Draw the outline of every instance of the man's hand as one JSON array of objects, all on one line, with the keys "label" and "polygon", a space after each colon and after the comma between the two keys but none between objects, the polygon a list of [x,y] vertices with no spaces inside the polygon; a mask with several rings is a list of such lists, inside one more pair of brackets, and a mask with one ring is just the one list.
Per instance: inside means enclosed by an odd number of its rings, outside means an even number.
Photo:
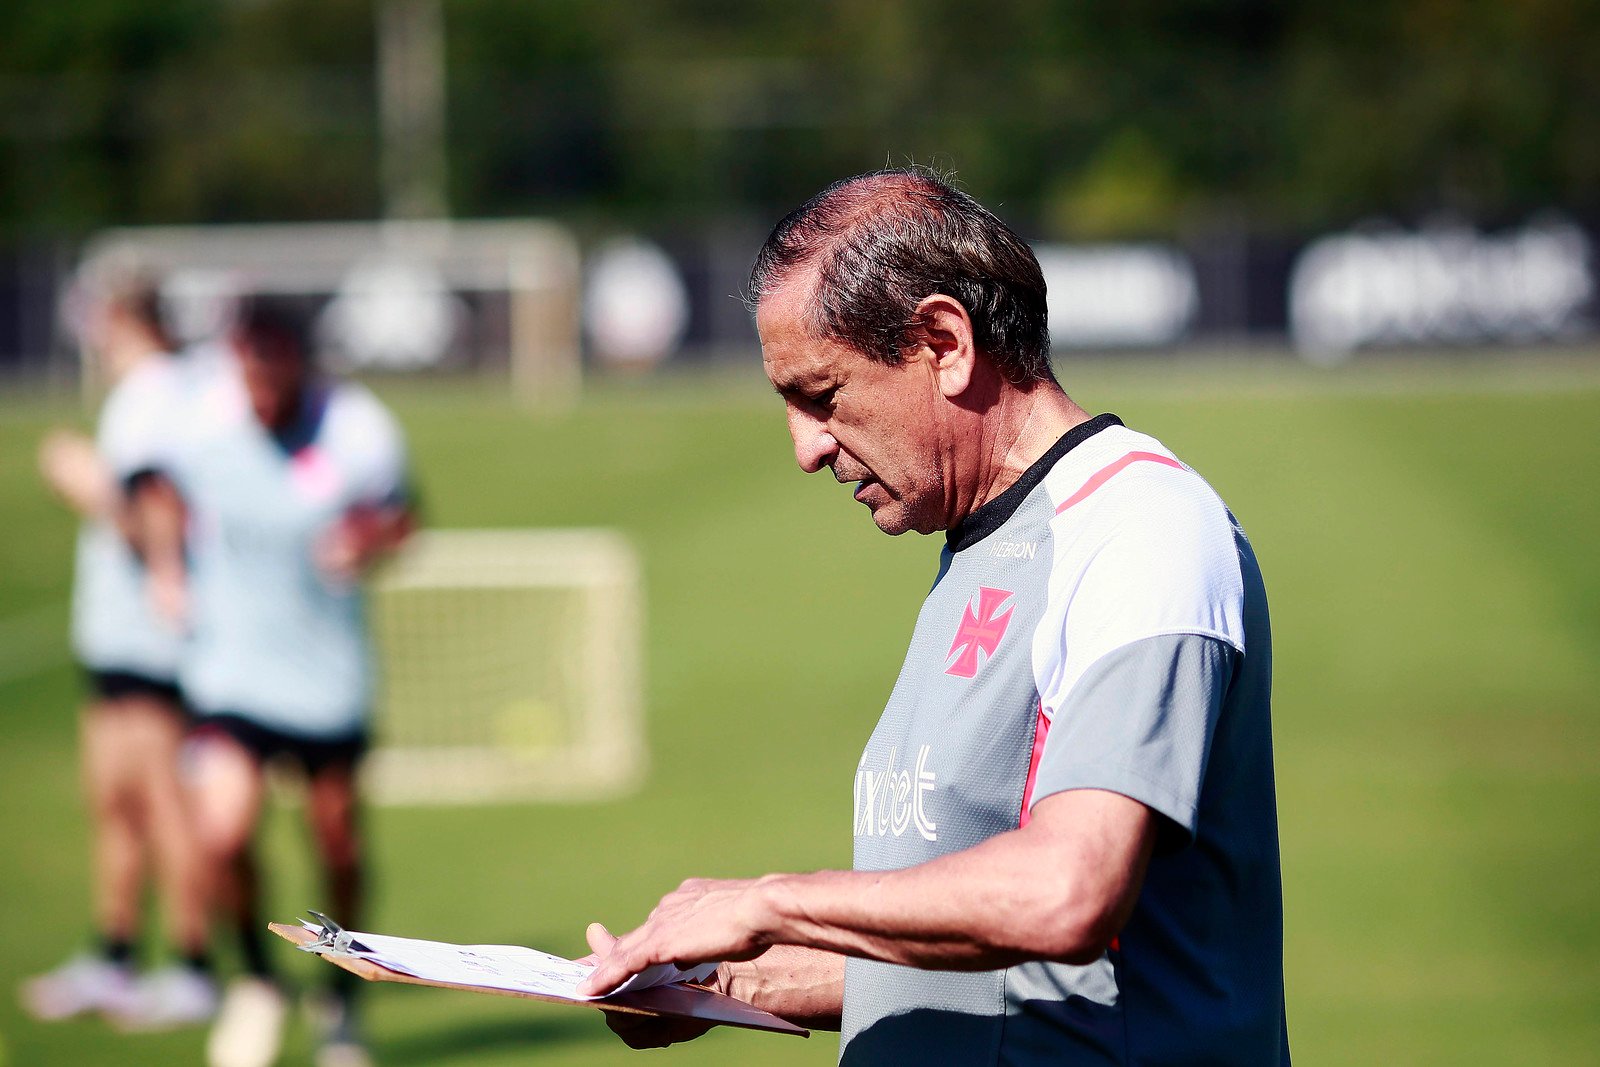
[{"label": "man's hand", "polygon": [[674,963],[682,967],[710,961],[726,962],[752,960],[766,950],[773,917],[763,898],[762,888],[777,876],[756,880],[689,880],[662,899],[643,925],[611,943],[603,954],[597,949],[596,969],[579,985],[579,993],[598,996],[610,992],[628,978],[658,963]]},{"label": "man's hand", "polygon": [[[722,964],[714,975],[704,983],[707,987],[812,1029],[839,1031],[842,1006],[844,958],[838,954],[786,945],[775,945],[751,961]],[[644,1016],[630,1013],[606,1012],[608,1027],[632,1048],[663,1047],[697,1038],[713,1027],[682,1018]],[[618,939],[599,923],[592,923],[585,934],[593,953],[578,962],[593,965],[610,954]]]},{"label": "man's hand", "polygon": [[114,480],[92,441],[81,433],[57,429],[48,434],[41,443],[38,455],[39,469],[47,485],[78,514],[89,519],[110,518],[117,507],[120,495]]},{"label": "man's hand", "polygon": [[409,509],[398,506],[357,505],[347,511],[319,537],[313,549],[316,564],[326,580],[337,586],[353,586],[377,560],[398,548],[414,529],[414,518]]},{"label": "man's hand", "polygon": [[[614,1011],[604,1011],[607,1026],[628,1046],[635,1049],[660,1048],[695,1039],[712,1029],[714,1025],[680,1017],[661,1017]],[[593,964],[610,955],[618,940],[601,923],[591,923],[585,935],[593,954],[579,961]],[[726,992],[724,967],[706,984],[720,992]]]},{"label": "man's hand", "polygon": [[182,570],[169,567],[147,569],[145,585],[146,597],[157,616],[176,629],[185,630],[188,625],[190,610],[190,599],[186,575]]}]

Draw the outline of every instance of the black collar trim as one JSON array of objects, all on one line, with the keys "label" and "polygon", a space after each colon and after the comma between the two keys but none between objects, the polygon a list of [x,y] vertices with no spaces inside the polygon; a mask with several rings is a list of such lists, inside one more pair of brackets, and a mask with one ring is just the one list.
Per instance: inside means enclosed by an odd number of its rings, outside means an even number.
[{"label": "black collar trim", "polygon": [[1025,499],[1042,481],[1059,460],[1075,447],[1106,428],[1124,425],[1116,415],[1105,412],[1069,430],[1007,489],[975,510],[946,532],[947,546],[951,552],[959,552],[984,539],[1010,520]]}]

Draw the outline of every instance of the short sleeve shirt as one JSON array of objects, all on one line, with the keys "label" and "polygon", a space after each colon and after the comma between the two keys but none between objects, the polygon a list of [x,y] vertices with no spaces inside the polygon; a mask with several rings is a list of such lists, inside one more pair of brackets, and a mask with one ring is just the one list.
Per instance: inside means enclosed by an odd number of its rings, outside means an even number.
[{"label": "short sleeve shirt", "polygon": [[[93,670],[133,672],[161,682],[175,678],[183,639],[179,627],[156,612],[148,596],[142,564],[113,521],[104,519],[85,522],[80,530],[77,546],[72,611],[73,648],[80,661]],[[160,355],[144,359],[111,390],[102,406],[96,433],[96,451],[118,483],[126,483],[137,475],[166,469],[182,417],[186,377],[171,357]]]},{"label": "short sleeve shirt", "polygon": [[1095,787],[1133,797],[1157,813],[1158,846],[1130,921],[1102,958],[1084,966],[1035,962],[989,972],[937,972],[857,959],[847,960],[841,1059],[845,1063],[926,1062],[977,1064],[1288,1063],[1283,1007],[1281,894],[1270,732],[1271,645],[1264,588],[1249,540],[1210,486],[1157,441],[1102,415],[1070,431],[1016,483],[949,533],[936,581],[920,612],[905,664],[857,769],[854,786],[855,868],[901,869],[967,848],[1026,823],[1033,804],[1060,791]]},{"label": "short sleeve shirt", "polygon": [[392,416],[368,390],[351,383],[322,383],[310,396],[299,424],[284,435],[271,434],[253,417],[233,366],[220,362],[211,371],[174,470],[190,512],[193,636],[181,675],[186,697],[200,714],[236,714],[273,729],[310,738],[343,737],[362,730],[372,696],[373,672],[361,589],[324,574],[316,563],[317,544],[354,507],[399,502],[406,490],[404,441]]}]

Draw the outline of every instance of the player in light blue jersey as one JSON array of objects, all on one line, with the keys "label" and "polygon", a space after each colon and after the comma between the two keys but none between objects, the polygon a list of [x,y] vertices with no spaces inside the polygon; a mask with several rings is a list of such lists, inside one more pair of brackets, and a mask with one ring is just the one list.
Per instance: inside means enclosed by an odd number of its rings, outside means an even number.
[{"label": "player in light blue jersey", "polygon": [[[232,355],[199,387],[196,409],[173,469],[189,515],[191,642],[180,677],[197,722],[191,747],[201,835],[217,881],[219,907],[239,928],[248,975],[231,987],[207,1049],[212,1063],[224,1067],[271,1063],[279,1043],[287,1003],[273,981],[261,933],[253,842],[263,801],[265,764],[273,760],[293,766],[305,781],[305,812],[329,893],[329,910],[343,922],[359,922],[364,874],[358,825],[357,764],[366,747],[373,672],[360,580],[370,562],[398,545],[410,530],[403,441],[389,412],[364,387],[318,378],[310,366],[305,337],[291,307],[260,299],[245,306],[231,340]],[[349,982],[336,989],[329,1055],[360,1056],[349,1013]]]},{"label": "player in light blue jersey", "polygon": [[[105,279],[87,294],[82,339],[111,388],[102,408],[95,441],[64,430],[49,435],[40,451],[41,469],[50,487],[84,519],[78,539],[72,609],[72,645],[93,693],[81,719],[82,752],[93,834],[95,916],[99,946],[24,986],[24,1003],[34,1015],[51,1020],[98,1010],[126,1025],[146,1028],[201,1022],[212,1014],[217,997],[206,966],[206,928],[199,858],[176,766],[185,725],[176,680],[181,640],[176,592],[182,586],[181,561],[165,569],[148,566],[141,554],[146,525],[159,511],[151,505],[172,491],[160,474],[179,410],[182,373],[170,356],[154,282],[133,275]],[[146,872],[161,886],[168,928],[184,960],[134,979],[133,964]]]}]

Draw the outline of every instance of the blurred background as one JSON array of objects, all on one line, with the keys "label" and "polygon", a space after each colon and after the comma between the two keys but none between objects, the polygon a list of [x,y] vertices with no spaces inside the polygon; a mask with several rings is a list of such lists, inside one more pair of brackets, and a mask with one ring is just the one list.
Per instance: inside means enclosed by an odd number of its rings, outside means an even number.
[{"label": "blurred background", "polygon": [[[1600,225],[1600,6],[1573,0],[1502,3],[1050,3],[479,0],[17,0],[0,6],[0,840],[0,1064],[198,1061],[198,1034],[120,1036],[94,1022],[42,1026],[21,1016],[10,990],[85,932],[88,850],[75,778],[77,680],[65,640],[73,522],[39,484],[32,452],[48,426],[90,422],[95,387],[73,340],[73,284],[80,271],[126,256],[158,268],[179,334],[201,341],[233,296],[267,290],[302,303],[326,365],[372,383],[407,429],[430,527],[608,527],[638,552],[644,760],[623,797],[377,808],[378,930],[450,940],[523,943],[577,955],[586,920],[629,926],[682,877],[848,865],[849,775],[894,676],[938,545],[880,536],[837,486],[799,476],[738,291],[770,225],[831,179],[908,160],[945,169],[1034,243],[1049,280],[1058,377],[1078,401],[1160,437],[1216,484],[1256,542],[1272,595],[1279,650],[1276,712],[1291,1042],[1300,1063],[1600,1063]],[[387,986],[374,991],[370,1031],[379,1063],[619,1063],[629,1059],[591,1013]],[[720,1033],[653,1059],[726,1063],[831,1063],[836,1042]],[[318,902],[287,816],[275,823],[274,913],[285,919]]]}]

